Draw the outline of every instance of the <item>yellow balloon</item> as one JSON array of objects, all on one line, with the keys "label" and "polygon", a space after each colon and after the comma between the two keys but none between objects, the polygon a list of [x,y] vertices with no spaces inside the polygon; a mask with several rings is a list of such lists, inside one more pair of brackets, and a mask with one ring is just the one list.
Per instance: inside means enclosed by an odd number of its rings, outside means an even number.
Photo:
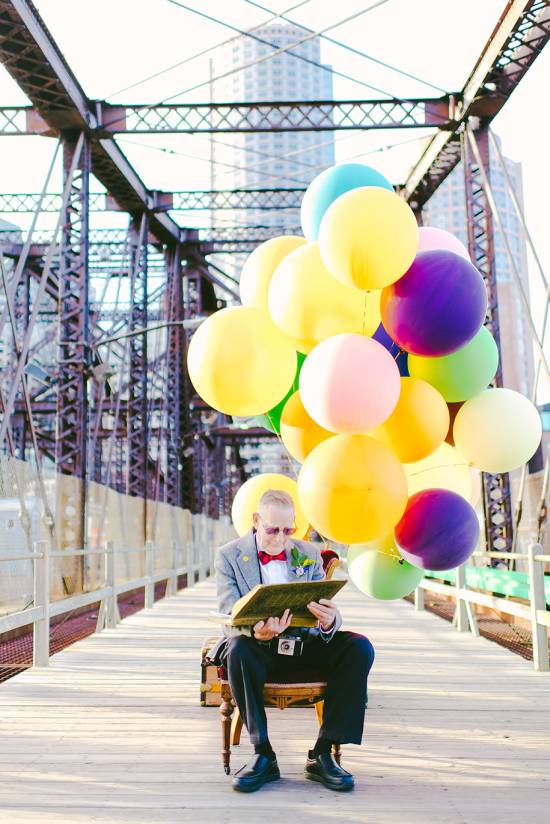
[{"label": "yellow balloon", "polygon": [[326,212],[322,220],[319,233],[319,242],[322,259],[333,276],[347,286],[354,286],[360,289],[380,289],[397,281],[411,265],[417,252],[419,241],[418,226],[413,212],[406,202],[395,193],[379,187],[361,187],[347,192],[336,199]]},{"label": "yellow balloon", "polygon": [[470,470],[466,461],[456,448],[447,443],[443,443],[437,450],[428,457],[418,462],[405,464],[404,469],[408,478],[409,492],[410,496],[424,489],[439,488],[448,489],[457,493],[470,502],[472,495],[472,483]]},{"label": "yellow balloon", "polygon": [[303,405],[299,392],[297,390],[289,399],[285,405],[280,419],[280,432],[283,443],[290,454],[298,461],[302,463],[310,452],[321,442],[334,434],[318,425],[309,415]]},{"label": "yellow balloon", "polygon": [[337,435],[321,442],[306,458],[298,476],[298,489],[299,499],[307,518],[321,535],[343,543],[359,543],[372,540],[391,531],[405,511],[408,495],[406,476],[402,465],[390,449],[367,435]]},{"label": "yellow balloon", "polygon": [[269,311],[273,320],[285,334],[305,342],[311,348],[325,339],[341,333],[362,333],[369,336],[375,332],[380,323],[380,291],[361,292],[343,285],[332,277],[321,260],[318,242],[311,242],[296,249],[287,256],[276,269],[271,280],[268,296]]},{"label": "yellow balloon", "polygon": [[301,507],[298,498],[296,481],[289,477],[278,473],[264,473],[250,478],[240,487],[235,496],[232,507],[232,516],[233,524],[240,537],[252,528],[252,516],[258,509],[260,498],[267,490],[281,490],[289,493],[294,501],[297,531],[293,537],[300,539],[306,535],[309,525]]},{"label": "yellow balloon", "polygon": [[267,300],[269,284],[274,271],[284,258],[295,249],[307,242],[304,237],[290,235],[272,238],[258,246],[248,257],[242,269],[239,288],[242,304],[246,306],[253,306],[267,310]]},{"label": "yellow balloon", "polygon": [[414,377],[402,377],[400,397],[394,411],[384,423],[368,434],[392,448],[402,462],[409,463],[424,459],[436,450],[444,441],[449,427],[449,410],[443,397],[435,388],[425,381]]},{"label": "yellow balloon", "polygon": [[190,342],[187,362],[190,379],[201,398],[214,409],[232,416],[255,416],[276,405],[286,394],[293,381],[297,365],[296,352],[291,343],[272,322],[266,312],[252,307],[232,307],[214,313],[198,327]]}]

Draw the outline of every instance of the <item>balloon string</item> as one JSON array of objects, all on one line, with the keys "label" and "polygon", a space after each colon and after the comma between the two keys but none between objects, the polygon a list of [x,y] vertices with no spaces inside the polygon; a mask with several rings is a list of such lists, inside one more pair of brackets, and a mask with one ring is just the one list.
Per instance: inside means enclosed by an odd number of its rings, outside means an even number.
[{"label": "balloon string", "polygon": [[[417,470],[416,472],[409,472],[410,476],[413,476],[425,473],[434,470],[438,470],[444,468],[465,466],[465,463],[451,463],[453,464],[448,464],[435,466],[426,468],[421,470]],[[466,468],[470,468],[467,466],[466,464]]]},{"label": "balloon string", "polygon": [[[287,448],[282,439],[282,437],[279,432],[275,429],[275,433],[280,444],[283,449],[286,458],[291,472],[294,476],[296,483],[298,479],[298,474],[293,463],[292,464],[291,456]],[[323,543],[325,549],[329,549],[330,547],[328,539],[324,536],[317,530],[315,530],[321,539]]]},{"label": "balloon string", "polygon": [[292,462],[290,454],[283,441],[280,433],[275,430],[275,433],[280,444],[284,451],[284,454],[289,466],[289,468],[294,477],[294,480],[297,481],[298,479],[298,475],[294,466]]}]

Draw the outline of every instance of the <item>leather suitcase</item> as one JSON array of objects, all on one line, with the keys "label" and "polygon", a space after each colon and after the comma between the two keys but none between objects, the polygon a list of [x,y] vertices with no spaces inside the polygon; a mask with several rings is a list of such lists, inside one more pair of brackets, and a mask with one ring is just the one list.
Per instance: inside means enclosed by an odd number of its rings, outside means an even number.
[{"label": "leather suitcase", "polygon": [[216,665],[206,664],[205,657],[209,651],[219,639],[220,636],[213,636],[206,639],[202,647],[201,654],[201,672],[200,695],[200,702],[201,706],[214,706],[219,707],[221,703],[221,688]]}]

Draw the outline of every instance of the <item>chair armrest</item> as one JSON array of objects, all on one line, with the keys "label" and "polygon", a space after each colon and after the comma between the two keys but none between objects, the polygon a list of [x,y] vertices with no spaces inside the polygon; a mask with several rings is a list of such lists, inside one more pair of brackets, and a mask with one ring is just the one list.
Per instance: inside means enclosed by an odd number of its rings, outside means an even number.
[{"label": "chair armrest", "polygon": [[340,560],[338,554],[334,550],[330,549],[321,549],[321,555],[326,578],[326,579],[330,579],[333,575],[335,571],[339,564]]}]

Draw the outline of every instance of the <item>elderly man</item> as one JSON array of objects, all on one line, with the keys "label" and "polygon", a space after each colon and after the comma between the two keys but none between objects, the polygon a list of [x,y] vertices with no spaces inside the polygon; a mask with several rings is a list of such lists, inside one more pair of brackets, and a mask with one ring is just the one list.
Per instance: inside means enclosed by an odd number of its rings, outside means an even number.
[{"label": "elderly man", "polygon": [[[266,677],[273,668],[287,665],[297,659],[278,653],[278,636],[299,636],[302,642],[301,664],[325,671],[327,683],[324,707],[324,718],[317,741],[308,753],[304,776],[333,790],[345,791],[354,788],[353,776],[338,765],[332,755],[332,743],[361,743],[363,731],[367,678],[374,659],[374,650],[369,640],[360,634],[339,630],[343,619],[332,600],[320,599],[319,603],[311,602],[307,607],[318,620],[317,628],[290,628],[291,616],[288,609],[282,614],[257,623],[251,628],[226,628],[226,635],[210,654],[211,659],[226,666],[231,689],[254,748],[254,758],[234,774],[233,789],[243,792],[251,792],[281,777],[276,757],[269,740],[263,694]],[[319,549],[311,543],[291,540],[296,528],[293,499],[285,492],[271,489],[262,496],[249,533],[223,546],[217,553],[216,572],[219,611],[229,613],[234,603],[259,583],[271,584],[305,580],[320,580],[325,577]],[[299,575],[290,555],[294,545],[313,562],[302,566]]]}]

